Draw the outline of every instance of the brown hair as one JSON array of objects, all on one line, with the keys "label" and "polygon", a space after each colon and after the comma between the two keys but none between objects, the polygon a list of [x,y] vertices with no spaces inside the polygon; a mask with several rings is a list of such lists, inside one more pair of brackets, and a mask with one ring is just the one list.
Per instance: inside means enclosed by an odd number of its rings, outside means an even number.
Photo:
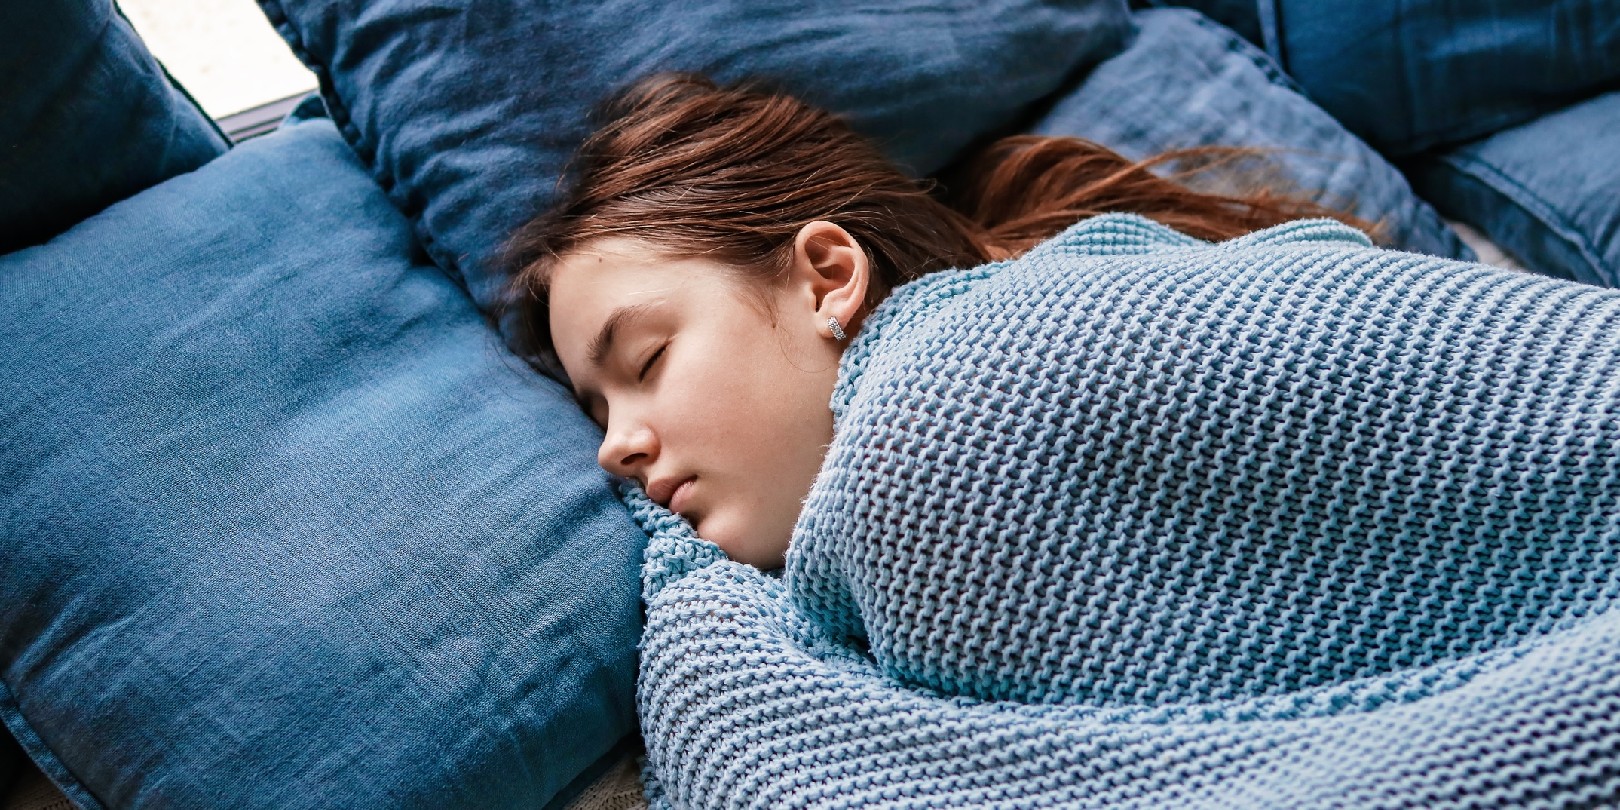
[{"label": "brown hair", "polygon": [[1106,212],[1137,212],[1195,237],[1218,241],[1300,217],[1331,216],[1365,229],[1366,224],[1307,202],[1261,192],[1239,196],[1199,192],[1153,171],[1171,166],[1218,163],[1240,150],[1188,149],[1135,163],[1095,143],[1071,138],[1020,136],[997,140],[967,165],[963,186],[947,199],[935,185],[908,178],[838,117],[784,94],[751,85],[724,87],[692,74],[658,74],[639,81],[607,109],[608,122],[582,146],[571,190],[559,206],[523,226],[505,248],[513,280],[496,317],[515,316],[510,330],[517,350],[532,356],[550,348],[546,290],[551,269],[560,258],[596,239],[619,235],[639,238],[674,257],[705,256],[762,281],[778,278],[790,265],[795,235],[805,223],[828,220],[846,229],[866,250],[875,278],[868,305],[875,305],[894,287],[934,271],[1014,257],[1083,218]]}]

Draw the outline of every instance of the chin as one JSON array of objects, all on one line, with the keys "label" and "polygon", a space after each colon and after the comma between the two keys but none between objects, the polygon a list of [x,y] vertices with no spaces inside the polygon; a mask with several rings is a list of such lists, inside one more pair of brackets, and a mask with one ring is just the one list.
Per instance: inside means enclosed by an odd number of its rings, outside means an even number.
[{"label": "chin", "polygon": [[771,570],[783,567],[787,543],[785,539],[781,543],[760,542],[759,538],[767,532],[729,525],[722,520],[705,519],[692,524],[694,529],[700,537],[716,544],[731,560],[747,564],[765,570]]}]

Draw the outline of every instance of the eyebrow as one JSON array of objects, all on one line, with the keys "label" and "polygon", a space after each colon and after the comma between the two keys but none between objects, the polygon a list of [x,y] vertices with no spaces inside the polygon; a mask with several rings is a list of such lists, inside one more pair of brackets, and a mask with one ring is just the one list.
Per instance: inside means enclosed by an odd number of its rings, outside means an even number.
[{"label": "eyebrow", "polygon": [[590,362],[594,367],[600,368],[611,351],[617,331],[622,327],[646,316],[657,307],[653,302],[618,307],[609,314],[598,333],[588,344],[587,351]]}]

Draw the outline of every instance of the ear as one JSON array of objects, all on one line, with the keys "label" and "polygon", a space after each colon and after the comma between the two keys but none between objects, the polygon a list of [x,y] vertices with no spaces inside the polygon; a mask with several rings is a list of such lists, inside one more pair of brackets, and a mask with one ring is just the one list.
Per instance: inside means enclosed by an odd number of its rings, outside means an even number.
[{"label": "ear", "polygon": [[831,332],[826,320],[835,317],[843,327],[850,329],[860,315],[866,300],[871,270],[867,254],[851,234],[836,224],[818,220],[802,226],[795,238],[792,277],[806,286],[812,296],[810,301],[819,331],[830,338]]}]

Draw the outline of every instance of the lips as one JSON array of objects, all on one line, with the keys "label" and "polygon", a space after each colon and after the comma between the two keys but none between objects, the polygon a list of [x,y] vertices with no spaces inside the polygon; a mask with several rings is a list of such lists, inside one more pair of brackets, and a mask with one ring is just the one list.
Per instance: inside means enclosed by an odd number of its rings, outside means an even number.
[{"label": "lips", "polygon": [[695,478],[688,478],[674,490],[669,503],[668,508],[675,513],[687,516],[689,496]]},{"label": "lips", "polygon": [[692,476],[676,478],[665,478],[650,482],[646,488],[646,492],[651,499],[660,505],[678,512],[675,507],[679,505],[674,502],[677,495],[683,495],[687,484],[696,479]]}]

